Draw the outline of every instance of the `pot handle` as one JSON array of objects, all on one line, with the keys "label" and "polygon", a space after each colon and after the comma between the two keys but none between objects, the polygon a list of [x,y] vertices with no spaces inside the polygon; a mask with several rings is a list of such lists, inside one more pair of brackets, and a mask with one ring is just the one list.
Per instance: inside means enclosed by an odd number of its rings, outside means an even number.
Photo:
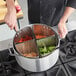
[{"label": "pot handle", "polygon": [[21,56],[19,55],[14,53],[14,49],[13,46],[11,50],[11,46],[12,46],[9,42],[9,47],[8,48],[10,57],[11,56]]},{"label": "pot handle", "polygon": [[18,54],[13,53],[15,52],[13,51],[14,49],[15,48],[11,48],[13,49],[12,51],[11,49],[10,47],[9,50],[9,55],[12,56],[22,56]]}]

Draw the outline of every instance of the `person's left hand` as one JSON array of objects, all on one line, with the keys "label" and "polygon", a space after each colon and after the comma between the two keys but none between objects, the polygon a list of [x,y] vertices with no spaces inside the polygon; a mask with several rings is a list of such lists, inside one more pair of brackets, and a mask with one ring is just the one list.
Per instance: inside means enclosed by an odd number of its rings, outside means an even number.
[{"label": "person's left hand", "polygon": [[16,14],[16,9],[14,8],[9,10],[8,10],[6,14],[4,19],[6,24],[8,25],[11,30],[16,29],[14,30],[18,31],[17,19]]},{"label": "person's left hand", "polygon": [[58,25],[58,32],[61,38],[65,38],[65,37],[68,32],[66,27],[66,23],[62,21],[60,21]]}]

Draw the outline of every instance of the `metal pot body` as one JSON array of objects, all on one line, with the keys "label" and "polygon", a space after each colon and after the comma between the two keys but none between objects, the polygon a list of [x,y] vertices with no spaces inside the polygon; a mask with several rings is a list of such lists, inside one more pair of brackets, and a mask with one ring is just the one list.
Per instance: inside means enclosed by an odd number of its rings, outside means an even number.
[{"label": "metal pot body", "polygon": [[59,55],[59,49],[54,50],[50,55],[49,55],[45,57],[41,58],[35,58],[37,59],[33,58],[28,58],[21,56],[19,56],[17,52],[14,50],[15,55],[16,53],[15,57],[19,65],[26,70],[33,72],[38,72],[45,71],[49,69],[54,66],[58,59]]},{"label": "metal pot body", "polygon": [[[14,50],[14,55],[19,65],[23,68],[28,71],[35,72],[40,72],[45,71],[49,69],[54,66],[58,59],[59,55],[59,49],[56,49],[52,51],[49,55],[39,58],[33,58],[25,57],[19,54],[17,50],[15,48],[14,41],[13,44],[14,48],[13,46]],[[59,43],[58,37],[57,35],[57,44],[58,42],[57,47]]]}]

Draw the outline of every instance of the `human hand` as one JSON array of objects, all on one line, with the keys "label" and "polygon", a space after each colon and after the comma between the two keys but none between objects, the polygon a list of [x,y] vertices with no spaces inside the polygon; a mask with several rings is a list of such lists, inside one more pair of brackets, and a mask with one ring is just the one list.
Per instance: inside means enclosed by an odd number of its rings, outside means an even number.
[{"label": "human hand", "polygon": [[12,31],[13,28],[14,29],[17,31],[18,31],[17,20],[16,13],[16,9],[10,9],[12,10],[8,11],[4,19],[6,23]]},{"label": "human hand", "polygon": [[66,27],[66,23],[62,21],[60,21],[58,25],[58,32],[61,38],[65,38],[65,37],[68,32]]}]

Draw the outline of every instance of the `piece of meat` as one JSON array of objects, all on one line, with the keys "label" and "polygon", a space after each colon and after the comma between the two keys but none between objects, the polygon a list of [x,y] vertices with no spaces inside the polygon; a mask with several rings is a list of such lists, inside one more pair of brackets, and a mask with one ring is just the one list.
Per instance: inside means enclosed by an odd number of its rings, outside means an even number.
[{"label": "piece of meat", "polygon": [[27,53],[23,54],[23,56],[28,57],[36,57],[38,55],[34,52],[33,52],[26,54]]}]

